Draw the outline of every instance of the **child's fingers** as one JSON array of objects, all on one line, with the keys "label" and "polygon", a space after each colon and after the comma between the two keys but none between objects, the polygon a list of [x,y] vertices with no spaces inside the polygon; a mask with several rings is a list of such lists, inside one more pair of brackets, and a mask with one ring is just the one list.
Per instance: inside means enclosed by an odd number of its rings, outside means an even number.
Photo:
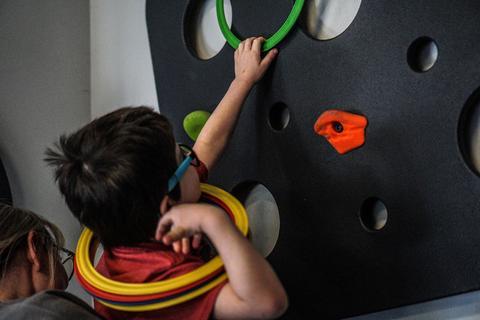
[{"label": "child's fingers", "polygon": [[202,239],[202,235],[200,234],[195,234],[193,237],[192,242],[192,246],[194,249],[198,249],[200,247]]},{"label": "child's fingers", "polygon": [[260,53],[261,51],[261,47],[265,40],[266,39],[262,37],[258,37],[254,39],[252,46],[252,50],[257,53]]},{"label": "child's fingers", "polygon": [[185,236],[186,236],[186,230],[181,227],[174,227],[176,228],[171,228],[169,232],[161,238],[164,244],[169,245],[173,243],[174,249],[176,252],[180,252],[181,248],[181,247],[178,246],[182,244],[177,240],[179,240]]},{"label": "child's fingers", "polygon": [[163,236],[167,233],[170,228],[172,224],[172,220],[165,216],[162,218],[161,218],[157,225],[157,228],[155,234],[155,239],[159,241],[161,240]]},{"label": "child's fingers", "polygon": [[182,241],[182,253],[186,255],[190,253],[190,239],[188,238],[182,238],[181,243]]},{"label": "child's fingers", "polygon": [[179,240],[187,235],[187,230],[181,227],[173,227],[168,234],[170,238],[172,238],[174,242],[175,241]]},{"label": "child's fingers", "polygon": [[180,253],[181,251],[181,242],[179,241],[174,241],[172,245],[174,250],[176,253]]},{"label": "child's fingers", "polygon": [[278,50],[276,48],[271,50],[270,50],[267,55],[263,58],[260,64],[261,67],[265,70],[266,70],[278,54]]},{"label": "child's fingers", "polygon": [[252,49],[252,45],[255,38],[254,37],[250,37],[252,38],[249,38],[244,41],[245,43],[244,49],[248,51]]},{"label": "child's fingers", "polygon": [[239,45],[236,51],[238,51],[238,54],[241,54],[244,50],[245,45],[245,41],[242,41]]}]

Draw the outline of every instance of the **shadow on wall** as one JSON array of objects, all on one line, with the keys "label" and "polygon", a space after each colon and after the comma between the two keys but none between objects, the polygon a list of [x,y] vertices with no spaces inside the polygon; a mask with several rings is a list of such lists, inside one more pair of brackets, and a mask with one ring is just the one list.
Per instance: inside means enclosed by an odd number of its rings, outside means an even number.
[{"label": "shadow on wall", "polygon": [[13,204],[10,185],[8,179],[6,172],[3,165],[2,161],[0,159],[0,202],[5,203],[12,205]]}]

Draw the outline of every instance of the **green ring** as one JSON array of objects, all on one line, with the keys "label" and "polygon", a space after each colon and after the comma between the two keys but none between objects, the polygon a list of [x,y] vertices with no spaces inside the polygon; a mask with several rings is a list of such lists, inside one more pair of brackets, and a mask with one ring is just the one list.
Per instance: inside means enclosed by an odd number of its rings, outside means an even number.
[{"label": "green ring", "polygon": [[[262,51],[267,51],[271,49],[277,45],[281,41],[285,38],[295,24],[299,16],[304,4],[304,0],[296,0],[292,10],[286,20],[277,32],[269,38],[263,43]],[[224,6],[224,0],[216,0],[216,9],[218,22],[222,33],[229,44],[235,49],[237,49],[241,41],[236,37],[230,29],[228,25],[225,17]]]}]

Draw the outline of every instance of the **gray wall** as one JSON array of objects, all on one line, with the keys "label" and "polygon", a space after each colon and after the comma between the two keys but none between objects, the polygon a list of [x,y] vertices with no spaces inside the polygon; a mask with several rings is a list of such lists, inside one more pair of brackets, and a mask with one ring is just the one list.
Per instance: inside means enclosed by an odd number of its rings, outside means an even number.
[{"label": "gray wall", "polygon": [[[74,248],[81,228],[67,208],[53,182],[51,170],[46,167],[42,159],[45,148],[58,138],[61,133],[72,131],[90,119],[90,89],[89,0],[0,0],[0,154],[10,181],[15,205],[30,209],[42,215],[59,226],[66,237],[68,248]],[[68,289],[84,297],[85,296],[75,283]]]}]

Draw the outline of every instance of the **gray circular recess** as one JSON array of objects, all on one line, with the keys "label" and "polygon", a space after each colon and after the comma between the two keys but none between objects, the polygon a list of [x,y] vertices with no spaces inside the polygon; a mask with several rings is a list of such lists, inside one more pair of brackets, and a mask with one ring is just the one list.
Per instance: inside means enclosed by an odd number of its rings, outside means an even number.
[{"label": "gray circular recess", "polygon": [[413,42],[410,46],[407,53],[407,61],[409,65],[414,71],[419,72],[425,72],[429,70],[434,66],[437,61],[439,53],[438,47],[435,41],[429,37],[420,37]]},{"label": "gray circular recess", "polygon": [[[215,0],[190,0],[189,6],[185,18],[185,33],[184,35],[187,45],[195,56],[203,60],[207,60],[212,58],[218,54],[226,43],[224,36],[222,34],[217,21]],[[232,20],[232,8],[230,0],[224,0],[225,14],[228,24],[231,28]]]},{"label": "gray circular recess", "polygon": [[283,102],[278,102],[271,107],[269,114],[269,124],[271,128],[277,131],[281,131],[287,127],[290,121],[290,112],[286,104],[282,103]]},{"label": "gray circular recess", "polygon": [[464,107],[459,125],[459,142],[463,157],[465,161],[468,165],[476,174],[480,176],[480,88],[478,88],[469,98]]},{"label": "gray circular recess", "polygon": [[249,219],[249,228],[250,226],[249,236],[254,247],[266,258],[273,250],[278,240],[280,228],[280,216],[278,206],[275,199],[270,191],[262,184],[255,182],[245,182],[239,184],[233,189],[232,194],[236,196],[243,204],[247,212]]},{"label": "gray circular recess", "polygon": [[387,222],[388,216],[388,211],[384,203],[380,199],[372,197],[365,200],[362,205],[359,214],[360,221],[362,226],[368,231],[373,232],[378,231],[384,228]]},{"label": "gray circular recess", "polygon": [[354,20],[359,10],[362,0],[305,0],[305,6],[300,17],[299,22],[305,32],[314,39],[321,40],[329,40],[337,37],[345,31],[351,24]]}]

